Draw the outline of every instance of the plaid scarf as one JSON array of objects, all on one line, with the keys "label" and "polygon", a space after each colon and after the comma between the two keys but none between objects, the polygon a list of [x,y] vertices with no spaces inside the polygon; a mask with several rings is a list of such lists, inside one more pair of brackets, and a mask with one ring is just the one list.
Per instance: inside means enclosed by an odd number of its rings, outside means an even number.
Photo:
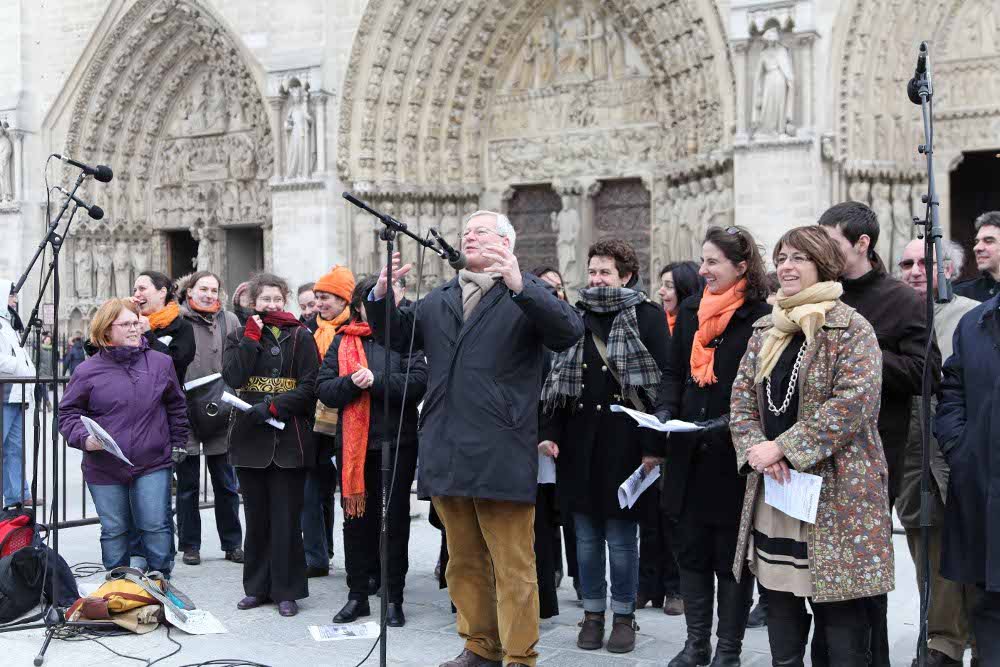
[{"label": "plaid scarf", "polygon": [[[640,338],[635,307],[648,299],[645,293],[626,288],[595,287],[582,290],[577,305],[581,310],[596,313],[616,313],[606,344],[609,362],[613,365],[623,383],[623,393],[631,388],[642,389],[651,400],[655,397],[660,381],[660,369]],[[580,396],[583,388],[583,357],[586,338],[591,334],[588,330],[581,339],[568,349],[556,355],[552,369],[544,384],[541,397],[546,409],[550,410]]]}]

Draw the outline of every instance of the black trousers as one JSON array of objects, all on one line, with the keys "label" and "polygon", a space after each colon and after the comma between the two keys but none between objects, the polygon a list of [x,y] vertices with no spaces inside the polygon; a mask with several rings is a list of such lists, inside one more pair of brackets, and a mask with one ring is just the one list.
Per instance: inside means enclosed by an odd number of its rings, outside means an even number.
[{"label": "black trousers", "polygon": [[[809,603],[813,613],[815,626],[812,648],[812,665],[829,664],[823,628],[829,626],[852,627],[862,628],[870,626],[869,612],[870,598],[861,598],[842,602],[815,603],[810,598]],[[805,605],[806,599],[784,591],[767,590],[768,607],[768,634],[777,637],[788,638],[794,635],[796,628],[809,621]],[[804,652],[808,632],[801,636],[802,647]],[[818,646],[823,646],[821,654]]]},{"label": "black trousers", "polygon": [[979,598],[972,613],[972,628],[979,654],[979,663],[985,665],[1000,665],[1000,593],[986,590],[980,586],[979,591]]},{"label": "black trousers", "polygon": [[303,506],[306,468],[286,469],[272,465],[262,469],[241,467],[236,469],[244,499],[246,520],[244,587],[246,595],[265,597],[281,602],[309,597],[305,569],[305,556],[299,517]]},{"label": "black trousers", "polygon": [[680,575],[671,542],[671,523],[660,507],[660,490],[654,485],[645,492],[651,496],[646,501],[645,509],[640,519],[639,558],[639,595],[644,596],[656,601],[679,595],[680,585]]},{"label": "black trousers", "polygon": [[[373,577],[380,586],[381,564],[379,550],[381,523],[380,517],[382,498],[381,473],[381,450],[369,450],[366,454],[364,470],[366,497],[366,508],[363,516],[343,519],[343,528],[347,581],[350,600],[364,600],[370,595],[369,578]],[[416,447],[401,447],[398,452],[395,474],[392,479],[388,509],[388,603],[402,603],[408,564],[408,545],[410,529],[410,490],[415,476],[417,452]],[[342,452],[338,452],[338,466],[342,476],[344,469]],[[343,479],[340,486],[343,492]]]},{"label": "black trousers", "polygon": [[[239,515],[239,498],[234,467],[229,464],[227,454],[205,455],[207,469],[212,483],[216,524],[222,550],[228,552],[241,547],[243,538]],[[199,550],[202,542],[199,502],[199,493],[201,466],[201,456],[189,455],[181,462],[175,464],[174,469],[177,476],[176,508],[178,535],[178,548],[182,551],[189,549]]]},{"label": "black trousers", "polygon": [[[871,627],[870,662],[871,667],[890,667],[891,662],[889,652],[887,621],[887,595],[883,594],[851,601],[857,603],[854,611],[863,617],[864,624]],[[828,649],[823,631],[824,617],[818,616],[814,619],[815,629],[810,650],[813,667],[837,667],[829,662],[827,656]]]},{"label": "black trousers", "polygon": [[555,572],[562,562],[561,546],[557,544],[558,526],[556,521],[555,492],[555,484],[544,484],[537,487],[534,533],[535,539],[536,572],[538,581],[540,618],[550,618],[559,614],[558,600],[555,585]]},{"label": "black trousers", "polygon": [[690,512],[686,512],[675,522],[669,524],[676,562],[680,569],[698,572],[707,572],[712,571],[721,579],[735,580],[732,571],[739,531],[738,525],[713,525],[702,522]]}]

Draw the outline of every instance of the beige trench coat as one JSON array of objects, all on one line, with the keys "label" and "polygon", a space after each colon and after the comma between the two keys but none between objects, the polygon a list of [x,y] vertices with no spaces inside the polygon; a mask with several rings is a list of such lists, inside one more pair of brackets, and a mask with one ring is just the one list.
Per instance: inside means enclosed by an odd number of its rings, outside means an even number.
[{"label": "beige trench coat", "polygon": [[[826,323],[806,352],[799,373],[799,410],[797,423],[775,440],[794,469],[823,477],[816,523],[808,528],[808,554],[814,601],[820,603],[846,600],[886,593],[894,589],[894,570],[887,466],[877,427],[880,400],[882,363],[881,352],[872,326],[853,309],[839,302],[828,313]],[[747,465],[747,452],[753,445],[766,441],[760,416],[765,404],[762,387],[753,382],[765,333],[772,327],[771,315],[756,322],[754,331],[733,386],[730,424],[739,468],[748,478],[733,572],[739,579],[746,557],[757,493],[762,490],[761,475]]]}]

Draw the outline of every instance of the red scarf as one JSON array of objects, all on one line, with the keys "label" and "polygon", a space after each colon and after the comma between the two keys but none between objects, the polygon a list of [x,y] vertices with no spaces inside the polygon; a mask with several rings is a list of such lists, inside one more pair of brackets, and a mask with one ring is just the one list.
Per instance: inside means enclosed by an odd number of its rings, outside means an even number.
[{"label": "red scarf", "polygon": [[[370,409],[371,399],[369,391],[362,391],[358,397],[340,411],[340,421],[342,436],[342,492],[345,516],[352,519],[364,515],[366,495],[364,473],[370,423]],[[349,376],[362,368],[369,368],[362,339],[371,335],[371,329],[367,323],[352,322],[340,330],[341,339],[338,350],[338,364],[340,377]]]},{"label": "red scarf", "polygon": [[263,317],[263,321],[266,325],[279,327],[279,329],[303,327],[305,326],[292,314],[286,311],[276,311],[274,312],[269,312]]}]

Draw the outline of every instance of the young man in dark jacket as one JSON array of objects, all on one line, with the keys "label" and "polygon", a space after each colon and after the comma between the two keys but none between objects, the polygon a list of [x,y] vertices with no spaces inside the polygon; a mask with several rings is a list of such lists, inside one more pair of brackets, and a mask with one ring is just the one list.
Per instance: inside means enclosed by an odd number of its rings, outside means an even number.
[{"label": "young man in dark jacket", "polygon": [[[604,552],[610,550],[613,625],[606,649],[613,653],[631,652],[635,645],[635,610],[638,581],[638,523],[648,498],[641,498],[634,507],[619,507],[617,488],[642,464],[649,473],[662,462],[663,440],[656,431],[641,429],[629,415],[610,412],[612,404],[650,411],[667,357],[668,332],[661,308],[648,300],[646,293],[633,289],[638,279],[639,263],[635,250],[625,241],[608,239],[597,242],[588,251],[588,288],[581,292],[579,306],[584,312],[585,333],[574,346],[556,356],[543,388],[542,399],[547,416],[541,433],[543,453],[556,458],[562,505],[574,523],[578,556],[585,617],[576,643],[581,649],[596,650],[604,646],[607,593]],[[637,397],[642,404],[636,406],[629,396]]]},{"label": "young man in dark jacket", "polygon": [[[924,302],[909,286],[889,275],[883,261],[875,251],[880,231],[879,222],[873,210],[863,203],[850,201],[835,205],[821,215],[819,222],[839,245],[846,259],[841,279],[844,290],[841,300],[855,309],[870,322],[875,330],[883,357],[883,383],[878,425],[889,472],[888,487],[890,507],[895,503],[908,433],[912,399],[921,394],[928,334]],[[886,619],[887,595],[871,598],[872,628],[872,667],[888,667],[889,661]],[[931,376],[936,384],[941,370],[941,353],[934,341],[929,359]]]},{"label": "young man in dark jacket", "polygon": [[976,237],[976,242],[973,248],[977,266],[981,273],[977,278],[959,283],[954,286],[954,293],[981,302],[985,302],[997,294],[1000,289],[1000,211],[989,211],[979,216],[975,221]]},{"label": "young man in dark jacket", "polygon": [[[414,334],[414,347],[425,350],[429,377],[419,431],[419,493],[432,498],[437,512],[445,526],[450,557],[446,578],[457,613],[457,631],[467,642],[461,655],[443,664],[448,667],[500,667],[501,661],[534,667],[537,657],[539,606],[533,540],[538,462],[538,405],[545,348],[561,352],[577,342],[583,333],[583,321],[570,305],[556,298],[541,280],[521,271],[513,250],[516,233],[505,215],[481,210],[467,218],[461,244],[468,268],[412,306],[398,308],[389,300],[393,350],[406,351]],[[385,298],[388,282],[384,271],[368,299],[367,312],[376,335],[386,330]],[[394,257],[393,281],[409,273],[410,265],[398,268],[399,256]]]}]

